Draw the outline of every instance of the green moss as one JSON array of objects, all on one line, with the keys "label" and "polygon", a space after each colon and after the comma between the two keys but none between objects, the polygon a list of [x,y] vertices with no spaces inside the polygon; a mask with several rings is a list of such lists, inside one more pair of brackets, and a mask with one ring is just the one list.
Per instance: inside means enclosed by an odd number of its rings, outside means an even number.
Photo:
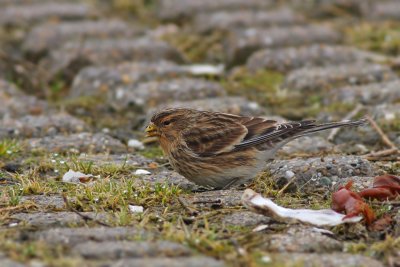
[{"label": "green moss", "polygon": [[56,101],[61,99],[65,96],[68,91],[68,86],[65,81],[64,79],[58,78],[51,82],[49,86],[50,92],[49,97],[51,101]]},{"label": "green moss", "polygon": [[250,99],[255,101],[256,100],[264,104],[270,104],[276,101],[273,97],[277,97],[279,93],[279,88],[282,83],[284,78],[283,74],[275,71],[263,70],[253,73],[248,72],[243,68],[237,68],[234,72],[227,80],[223,80],[222,84],[230,94],[237,95],[245,95]]},{"label": "green moss", "polygon": [[286,97],[279,88],[283,81],[284,77],[281,73],[274,71],[264,70],[253,73],[248,72],[243,68],[237,68],[232,75],[225,80],[220,81],[229,94],[234,95],[244,96],[253,101],[258,102],[261,106],[273,109],[282,105],[286,98]]},{"label": "green moss", "polygon": [[67,250],[61,245],[49,245],[42,241],[37,241],[19,242],[11,240],[10,238],[3,235],[4,236],[0,236],[0,249],[8,255],[12,259],[18,262],[26,263],[31,260],[38,259],[41,261],[43,261],[46,266],[65,267],[70,266],[82,266],[83,264],[82,259],[65,257]]},{"label": "green moss", "polygon": [[[268,70],[262,70],[255,73],[251,73],[242,68],[237,68],[228,79],[222,81],[222,84],[231,95],[236,95],[245,96],[249,99],[258,102],[263,107],[269,109],[273,113],[287,118],[293,120],[297,120],[314,117],[321,112],[332,108],[337,108],[338,105],[325,107],[323,104],[323,97],[319,94],[312,94],[305,96],[300,95],[296,92],[291,92],[286,89],[282,89],[281,86],[284,80],[284,75],[279,72]],[[347,112],[347,106],[343,104],[346,109],[341,108]]]},{"label": "green moss", "polygon": [[19,189],[22,195],[35,195],[53,193],[57,193],[58,189],[58,186],[54,184],[54,180],[53,182],[47,181],[41,177],[41,175],[34,169],[24,174],[17,174],[16,173],[15,178],[19,183]]},{"label": "green moss", "polygon": [[96,96],[83,96],[71,99],[67,99],[60,103],[62,105],[70,112],[72,113],[76,112],[76,109],[82,109],[90,111],[91,110],[95,109],[96,107],[104,105],[106,101],[106,97]]},{"label": "green moss", "polygon": [[360,254],[364,252],[368,249],[368,245],[365,243],[362,242],[358,243],[351,243],[346,245],[345,247],[345,251],[349,253],[356,254]]},{"label": "green moss", "polygon": [[162,147],[156,146],[149,146],[144,149],[145,150],[138,151],[139,154],[147,158],[152,159],[160,158],[164,156],[164,154],[161,148]]},{"label": "green moss", "polygon": [[[107,1],[110,7],[105,10],[105,12],[110,11],[111,15],[117,16],[121,18],[122,17],[129,20],[133,17],[143,23],[149,25],[156,25],[160,23],[155,19],[154,13],[154,9],[157,3],[157,0],[113,0]],[[97,1],[91,0],[96,4],[98,4]]]},{"label": "green moss", "polygon": [[7,206],[17,206],[20,202],[21,197],[22,193],[18,186],[12,186],[0,191],[0,199],[2,199],[7,202]]},{"label": "green moss", "polygon": [[113,110],[107,102],[107,98],[103,95],[104,96],[82,96],[77,98],[64,100],[57,103],[59,106],[64,107],[71,114],[83,120],[88,124],[93,127],[99,129],[106,128],[113,129],[117,129],[125,127],[128,125],[132,125],[137,119],[138,111],[130,108],[119,110]]},{"label": "green moss", "polygon": [[135,216],[130,211],[128,207],[122,207],[120,211],[115,212],[114,214],[116,218],[117,226],[127,226],[132,224],[135,220]]},{"label": "green moss", "polygon": [[391,257],[395,257],[400,249],[400,237],[395,238],[389,235],[387,235],[383,241],[379,241],[372,244],[360,243],[353,243],[349,244],[345,247],[345,251],[355,254],[363,254],[363,255],[375,258],[382,260],[387,264]]},{"label": "green moss", "polygon": [[354,45],[360,48],[374,51],[384,53],[390,55],[397,55],[400,51],[400,24],[396,23],[388,22],[381,23],[374,23],[376,24],[367,23],[359,24],[346,30],[346,34],[347,44]]},{"label": "green moss", "polygon": [[224,59],[224,53],[222,43],[225,38],[225,34],[221,32],[214,32],[206,36],[204,36],[192,33],[183,33],[179,32],[179,33],[172,34],[164,36],[163,39],[170,44],[175,47],[184,55],[185,59],[191,62],[202,62],[206,61],[217,62],[222,62]]},{"label": "green moss", "polygon": [[[176,197],[182,193],[182,190],[176,186],[165,184],[156,184],[153,186],[149,184],[139,184],[134,177],[128,177],[117,180],[111,179],[99,179],[89,186],[84,186],[76,185],[74,195],[77,201],[74,204],[77,209],[87,211],[105,211],[109,210],[123,212],[120,214],[123,218],[124,214],[123,211],[127,209],[129,205],[140,205],[146,208],[158,207],[162,206],[165,207],[175,201]],[[127,220],[121,218],[122,222]]]},{"label": "green moss", "polygon": [[9,159],[14,158],[21,152],[22,148],[21,144],[18,141],[10,139],[2,139],[4,140],[0,140],[0,159]]},{"label": "green moss", "polygon": [[400,132],[400,119],[398,118],[399,119],[389,120],[383,120],[378,122],[378,123],[382,128],[384,131],[391,132],[395,131],[396,132]]}]

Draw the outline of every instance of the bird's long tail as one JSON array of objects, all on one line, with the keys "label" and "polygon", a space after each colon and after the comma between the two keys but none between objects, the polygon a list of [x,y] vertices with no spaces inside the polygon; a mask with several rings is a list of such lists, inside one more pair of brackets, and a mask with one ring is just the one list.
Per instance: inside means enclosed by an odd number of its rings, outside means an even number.
[{"label": "bird's long tail", "polygon": [[317,124],[311,124],[305,125],[305,127],[309,128],[305,130],[294,136],[295,138],[303,136],[317,132],[321,131],[340,127],[344,127],[359,126],[367,123],[369,121],[366,119],[359,119],[361,120],[351,121],[333,122],[329,123]]}]

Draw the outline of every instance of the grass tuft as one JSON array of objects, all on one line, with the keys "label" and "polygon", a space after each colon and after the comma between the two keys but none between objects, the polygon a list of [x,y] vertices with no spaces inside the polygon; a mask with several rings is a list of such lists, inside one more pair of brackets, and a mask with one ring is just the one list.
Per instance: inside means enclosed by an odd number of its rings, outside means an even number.
[{"label": "grass tuft", "polygon": [[15,157],[20,153],[22,149],[21,145],[18,141],[11,139],[2,139],[4,140],[0,140],[0,159],[10,159]]}]

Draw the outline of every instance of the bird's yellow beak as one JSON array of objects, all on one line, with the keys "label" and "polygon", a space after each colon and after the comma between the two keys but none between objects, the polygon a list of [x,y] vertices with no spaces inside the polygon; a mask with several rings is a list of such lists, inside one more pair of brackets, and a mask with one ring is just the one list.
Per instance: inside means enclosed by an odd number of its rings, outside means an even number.
[{"label": "bird's yellow beak", "polygon": [[146,128],[145,130],[146,134],[146,137],[151,137],[158,136],[158,132],[157,128],[155,124],[151,122]]}]

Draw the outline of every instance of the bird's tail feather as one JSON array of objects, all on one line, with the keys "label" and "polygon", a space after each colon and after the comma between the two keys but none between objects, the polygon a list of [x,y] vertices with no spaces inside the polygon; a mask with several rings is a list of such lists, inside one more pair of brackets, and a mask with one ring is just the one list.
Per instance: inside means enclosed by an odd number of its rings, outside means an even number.
[{"label": "bird's tail feather", "polygon": [[327,123],[316,125],[313,127],[303,131],[294,137],[296,137],[296,138],[317,132],[330,129],[341,127],[346,127],[359,126],[364,124],[368,122],[368,120],[366,119],[359,119],[361,120],[353,121],[347,121],[337,122]]}]

